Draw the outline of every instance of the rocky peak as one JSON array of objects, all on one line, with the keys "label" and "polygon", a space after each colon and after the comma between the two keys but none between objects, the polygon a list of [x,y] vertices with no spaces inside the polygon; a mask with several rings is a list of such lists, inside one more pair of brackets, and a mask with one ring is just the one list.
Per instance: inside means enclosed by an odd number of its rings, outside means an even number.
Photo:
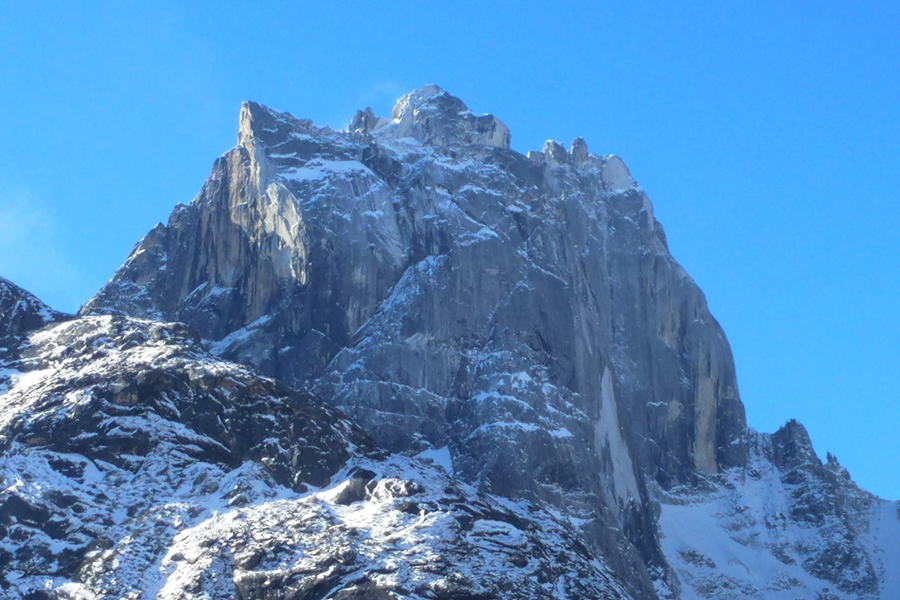
[{"label": "rocky peak", "polygon": [[577,137],[572,143],[569,153],[573,163],[577,166],[582,167],[586,164],[589,156],[588,147],[586,141],[581,137]]},{"label": "rocky peak", "polygon": [[208,180],[192,205],[176,209],[168,225],[153,231],[85,310],[181,321],[196,329],[214,355],[255,367],[289,384],[305,386],[368,430],[383,449],[399,453],[445,452],[458,478],[497,495],[546,503],[577,518],[592,548],[630,581],[635,597],[655,597],[649,568],[657,579],[665,575],[647,481],[669,487],[746,464],[745,423],[729,346],[698,288],[670,254],[647,197],[619,158],[590,155],[582,139],[568,151],[555,141],[529,158],[509,149],[509,131],[494,116],[476,116],[459,100],[434,85],[400,98],[389,120],[361,110],[346,131],[333,131],[253,103],[242,105],[239,145],[218,159]]},{"label": "rocky peak", "polygon": [[621,192],[636,186],[628,168],[620,157],[613,155],[607,155],[601,167],[601,173],[608,190],[614,193]]},{"label": "rocky peak", "polygon": [[[249,101],[241,106],[238,145],[217,159],[199,195],[140,241],[123,267],[82,311],[88,316],[33,332],[0,379],[0,489],[27,481],[8,504],[0,495],[0,565],[43,574],[60,544],[43,535],[82,535],[67,563],[88,591],[63,597],[137,597],[142,589],[161,590],[163,572],[195,591],[170,597],[197,598],[272,598],[272,589],[297,597],[333,597],[626,598],[689,598],[767,597],[770,589],[805,598],[828,586],[871,599],[883,567],[857,536],[875,502],[853,486],[835,459],[822,466],[802,425],[793,420],[771,436],[747,430],[728,342],[694,282],[671,256],[649,200],[619,157],[592,155],[581,137],[567,150],[555,141],[526,157],[509,148],[509,131],[492,115],[479,116],[435,85],[400,98],[390,120],[359,110],[346,131],[335,131]],[[20,323],[15,314],[49,311],[0,279],[0,323]],[[890,518],[871,522],[879,540],[898,539],[895,504],[877,509]],[[73,488],[84,496],[85,511],[50,504]],[[109,530],[109,497],[121,510],[119,528]],[[760,582],[755,565],[766,565],[779,578]],[[55,464],[81,481],[53,476]],[[16,326],[19,333],[46,322],[47,318]],[[606,565],[626,589],[607,583]],[[331,408],[288,386],[303,386]],[[99,481],[89,461],[103,468]]]},{"label": "rocky peak", "polygon": [[549,139],[544,142],[543,149],[544,161],[547,166],[551,168],[567,163],[569,156],[561,143]]},{"label": "rocky peak", "polygon": [[509,149],[511,137],[509,130],[504,123],[492,115],[477,115],[470,110],[462,100],[449,94],[438,86],[431,84],[410,93],[399,99],[392,110],[391,121],[377,131],[382,135],[399,138],[412,137],[423,143],[438,147],[460,145],[483,145]]},{"label": "rocky peak", "polygon": [[848,482],[852,481],[849,471],[842,465],[840,463],[837,457],[830,452],[826,452],[826,459],[825,468],[839,478]]},{"label": "rocky peak", "polygon": [[448,110],[456,110],[457,114],[466,110],[466,106],[462,100],[451,95],[435,84],[428,84],[399,98],[392,109],[391,119],[402,120],[404,116],[409,115],[430,105],[442,106]]},{"label": "rocky peak", "polygon": [[371,107],[366,107],[366,109],[357,111],[350,123],[348,129],[360,133],[367,133],[373,130],[378,122],[378,119]]},{"label": "rocky peak", "polygon": [[301,137],[305,135],[315,134],[319,130],[309,119],[299,119],[288,113],[275,110],[257,102],[249,101],[244,101],[241,106],[239,120],[238,146],[245,147],[254,140],[259,140],[271,147],[283,142],[290,137]]},{"label": "rocky peak", "polygon": [[61,319],[63,315],[51,309],[32,294],[23,289],[4,278],[0,277],[0,341],[9,336],[19,336],[39,328],[53,321]]},{"label": "rocky peak", "polygon": [[803,425],[792,418],[771,436],[773,457],[773,463],[785,470],[808,464],[821,466],[821,462],[816,455],[807,431]]}]

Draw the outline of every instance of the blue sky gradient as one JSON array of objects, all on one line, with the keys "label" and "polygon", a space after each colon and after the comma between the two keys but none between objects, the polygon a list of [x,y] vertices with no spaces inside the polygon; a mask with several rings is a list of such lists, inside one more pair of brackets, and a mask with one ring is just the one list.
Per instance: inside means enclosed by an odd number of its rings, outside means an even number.
[{"label": "blue sky gradient", "polygon": [[235,143],[239,102],[249,98],[321,123],[343,128],[356,109],[369,105],[384,116],[398,96],[426,83],[437,83],[479,111],[497,114],[510,128],[516,150],[539,149],[548,137],[565,143],[584,135],[592,152],[620,154],[651,198],[675,256],[701,286],[734,347],[741,392],[752,427],[771,432],[792,416],[805,423],[819,452],[833,451],[861,485],[886,498],[900,498],[900,397],[895,380],[900,372],[900,207],[900,4],[893,2],[648,2],[565,2],[551,10],[545,2],[355,2],[183,3],[57,2],[3,3],[0,29],[0,272],[61,310],[74,311],[113,274],[135,243],[178,202],[188,202],[197,193],[214,159]]}]

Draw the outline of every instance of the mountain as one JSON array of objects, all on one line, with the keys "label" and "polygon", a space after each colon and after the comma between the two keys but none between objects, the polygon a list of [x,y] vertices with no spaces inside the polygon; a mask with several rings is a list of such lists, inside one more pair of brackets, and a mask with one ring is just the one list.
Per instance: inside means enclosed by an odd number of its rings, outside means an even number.
[{"label": "mountain", "polygon": [[[580,137],[567,149],[553,141],[524,156],[510,148],[510,131],[497,117],[472,113],[463,102],[434,85],[400,98],[389,119],[360,110],[345,131],[336,131],[248,101],[241,108],[237,146],[218,159],[198,196],[153,229],[78,316],[29,333],[7,370],[46,372],[41,387],[21,387],[33,378],[14,374],[1,402],[13,422],[37,422],[33,410],[54,412],[47,423],[83,414],[62,436],[95,435],[107,453],[93,457],[91,447],[56,447],[56,429],[29,436],[11,428],[2,460],[10,481],[38,472],[28,503],[41,507],[53,475],[27,463],[48,452],[76,456],[124,471],[105,494],[112,506],[130,507],[136,486],[154,490],[143,505],[122,512],[114,534],[103,533],[97,516],[83,539],[110,550],[89,550],[49,587],[102,598],[143,591],[147,597],[340,598],[879,598],[900,597],[900,524],[897,506],[861,491],[833,456],[823,465],[800,424],[791,422],[771,436],[747,429],[729,344],[695,283],[672,257],[650,201],[618,157],[593,155]],[[232,508],[227,485],[189,486],[182,474],[145,483],[139,478],[169,469],[174,450],[156,450],[161,442],[191,446],[195,436],[220,454],[179,449],[181,470],[218,470],[212,481],[250,480],[247,504]],[[78,403],[79,393],[105,398],[101,389],[138,389],[150,370],[151,389],[127,396],[142,425],[106,426],[107,405]],[[29,548],[18,539],[4,546],[16,569],[50,576],[51,552],[28,564],[18,557]],[[106,352],[74,354],[63,370],[61,347],[97,336]],[[303,423],[314,424],[328,444],[295,433],[295,399],[303,398]],[[318,448],[315,473],[297,461],[299,443]],[[129,471],[121,456],[140,458],[154,467]],[[242,562],[247,544],[266,557]],[[276,415],[271,438],[259,415]],[[235,379],[254,393],[233,393]],[[334,553],[351,547],[350,564]],[[215,406],[193,416],[215,394]],[[137,578],[150,564],[154,577]]]}]

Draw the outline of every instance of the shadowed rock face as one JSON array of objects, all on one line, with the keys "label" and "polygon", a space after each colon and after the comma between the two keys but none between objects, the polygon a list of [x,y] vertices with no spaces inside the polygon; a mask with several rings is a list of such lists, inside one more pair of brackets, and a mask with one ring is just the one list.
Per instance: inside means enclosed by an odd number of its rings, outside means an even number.
[{"label": "shadowed rock face", "polygon": [[208,357],[195,333],[181,324],[154,323],[119,317],[89,317],[68,321],[31,335],[16,361],[9,363],[8,385],[0,415],[0,451],[19,445],[38,446],[57,453],[73,453],[127,470],[169,443],[193,459],[234,469],[246,461],[265,462],[276,483],[302,491],[307,483],[323,486],[350,456],[348,443],[367,451],[375,450],[368,437],[333,410],[275,380],[263,378],[239,366]]},{"label": "shadowed rock face", "polygon": [[[241,110],[239,146],[216,161],[211,177],[193,204],[176,208],[167,226],[158,226],[138,245],[124,268],[83,310],[161,316],[189,323],[223,355],[256,365],[284,380],[317,385],[342,406],[407,421],[382,441],[393,450],[447,443],[447,429],[458,420],[447,417],[448,401],[464,405],[480,393],[498,392],[499,382],[476,381],[491,374],[520,374],[579,396],[577,406],[593,424],[602,408],[601,382],[608,368],[609,395],[635,435],[624,441],[665,484],[741,463],[744,422],[730,351],[699,290],[668,253],[660,225],[653,218],[651,205],[618,158],[589,155],[583,139],[573,146],[574,159],[557,144],[531,159],[509,150],[502,123],[493,117],[474,117],[463,102],[430,85],[399,100],[391,121],[380,119],[367,134],[335,132],[249,102]],[[367,395],[402,397],[395,408],[384,402],[364,407],[352,397],[361,384],[368,386]],[[408,386],[408,392],[377,393],[382,384]]]},{"label": "shadowed rock face", "polygon": [[187,322],[223,357],[254,366],[286,382],[308,386],[368,430],[384,449],[412,452],[449,445],[458,474],[497,494],[546,500],[586,519],[596,543],[632,577],[640,594],[653,594],[644,568],[664,572],[645,476],[665,487],[745,463],[745,428],[729,344],[707,308],[703,294],[670,255],[650,202],[618,157],[591,155],[582,139],[568,152],[556,142],[526,157],[510,149],[508,129],[493,116],[476,117],[462,102],[433,85],[401,98],[389,120],[361,110],[348,132],[336,132],[250,102],[242,106],[238,146],[218,159],[199,196],[142,240],[110,283],[82,309],[84,313],[119,313]]},{"label": "shadowed rock face", "polygon": [[0,350],[2,352],[15,343],[18,338],[51,322],[63,319],[64,315],[51,309],[33,295],[0,276],[0,339],[7,348]]}]

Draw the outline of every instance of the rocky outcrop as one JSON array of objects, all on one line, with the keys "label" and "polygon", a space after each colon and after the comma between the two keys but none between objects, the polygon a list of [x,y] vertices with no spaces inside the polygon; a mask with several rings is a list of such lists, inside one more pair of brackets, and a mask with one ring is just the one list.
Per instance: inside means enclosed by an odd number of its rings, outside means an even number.
[{"label": "rocky outcrop", "polygon": [[0,276],[0,340],[7,351],[18,338],[51,322],[63,319],[64,315],[51,309],[33,295]]},{"label": "rocky outcrop", "polygon": [[325,485],[354,453],[373,452],[369,438],[330,409],[277,382],[259,377],[243,368],[207,357],[195,335],[180,324],[167,325],[114,317],[88,317],[52,325],[31,334],[20,350],[20,356],[0,369],[0,501],[0,530],[3,589],[27,590],[51,578],[78,578],[89,558],[127,537],[131,518],[193,493],[201,497],[206,489],[217,489],[226,473],[231,473],[233,487],[225,490],[231,503],[242,503],[240,473],[248,470],[274,485],[305,492],[307,485]]},{"label": "rocky outcrop", "polygon": [[[339,484],[305,496],[287,497],[209,514],[176,535],[161,562],[164,580],[143,573],[126,586],[120,579],[134,561],[133,554],[92,568],[86,579],[108,597],[117,597],[127,589],[161,588],[158,597],[191,599],[214,598],[266,599],[271,598],[331,598],[343,600],[395,599],[538,599],[553,594],[608,600],[629,599],[627,593],[563,524],[544,511],[521,512],[524,507],[498,504],[452,482],[447,476],[419,464],[397,458],[381,463],[361,463],[352,468],[367,473],[359,494],[348,501],[343,493],[358,481],[352,470],[342,472]],[[147,543],[153,534],[151,527],[136,532],[134,543]]]},{"label": "rocky outcrop", "polygon": [[879,579],[871,560],[860,541],[859,534],[868,530],[860,524],[866,514],[882,502],[853,483],[849,475],[833,455],[829,454],[827,463],[823,464],[816,454],[805,429],[798,421],[791,420],[768,438],[763,438],[772,463],[779,469],[781,480],[790,493],[786,516],[797,525],[818,530],[818,543],[802,556],[802,564],[809,573],[832,583],[844,593],[877,595]]},{"label": "rocky outcrop", "polygon": [[[91,317],[68,321],[32,335],[17,361],[8,363],[4,377],[8,387],[0,416],[0,449],[36,444],[58,453],[74,453],[126,469],[167,443],[181,444],[183,453],[198,460],[234,469],[246,461],[264,462],[278,484],[302,491],[306,482],[321,485],[349,459],[348,443],[363,452],[373,451],[369,438],[330,409],[274,380],[264,379],[240,367],[207,358],[195,334],[182,325],[141,322],[121,317]],[[170,426],[159,427],[159,420],[172,422]]]},{"label": "rocky outcrop", "polygon": [[425,145],[438,148],[483,145],[500,148],[509,148],[511,137],[509,130],[500,120],[491,115],[476,115],[459,99],[450,95],[435,85],[428,85],[405,96],[398,101],[393,109],[390,122],[385,123],[378,136],[384,139],[396,139],[411,138]]}]

